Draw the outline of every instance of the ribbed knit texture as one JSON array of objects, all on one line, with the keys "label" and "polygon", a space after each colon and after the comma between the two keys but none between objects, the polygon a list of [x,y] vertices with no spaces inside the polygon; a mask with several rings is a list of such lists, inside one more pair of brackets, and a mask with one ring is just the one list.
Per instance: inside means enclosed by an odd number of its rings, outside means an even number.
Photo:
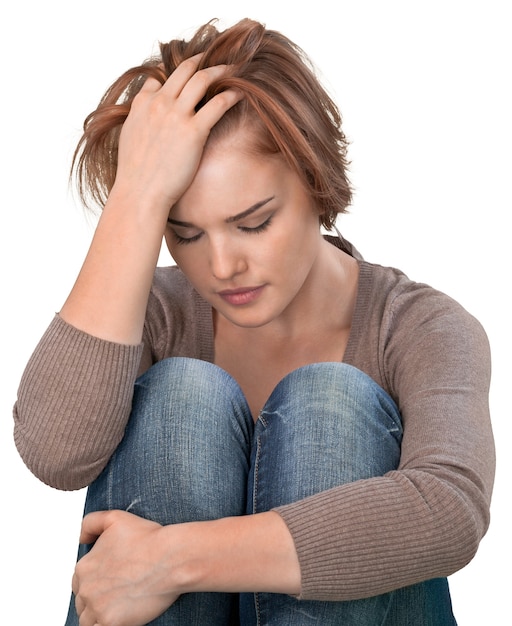
[{"label": "ribbed knit texture", "polygon": [[76,489],[90,483],[101,471],[122,438],[131,407],[133,384],[143,346],[125,346],[101,340],[81,332],[55,316],[28,363],[21,381],[14,416],[16,421],[15,442],[26,464],[32,472],[49,485],[62,489]]},{"label": "ribbed knit texture", "polygon": [[[400,468],[383,476],[348,484],[277,509],[293,535],[301,566],[303,599],[344,600],[370,596],[433,577],[449,575],[470,561],[489,523],[489,507],[494,474],[494,449],[488,409],[490,358],[486,335],[478,322],[453,300],[425,285],[414,283],[398,271],[360,261],[359,289],[352,328],[344,360],[367,373],[396,400],[402,415],[404,430]],[[57,315],[35,351],[23,375],[14,412],[16,445],[27,465],[41,480],[61,489],[76,489],[89,483],[100,473],[122,436],[130,409],[135,376],[156,361],[175,355],[213,360],[213,331],[211,310],[176,268],[158,269],[148,305],[143,346],[121,346],[99,340],[67,325]]]}]

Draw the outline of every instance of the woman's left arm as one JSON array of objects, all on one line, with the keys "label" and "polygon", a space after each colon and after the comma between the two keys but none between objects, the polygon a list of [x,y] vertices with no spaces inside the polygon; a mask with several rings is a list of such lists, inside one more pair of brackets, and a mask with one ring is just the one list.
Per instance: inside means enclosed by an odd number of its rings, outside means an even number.
[{"label": "woman's left arm", "polygon": [[142,626],[162,613],[182,594],[196,591],[237,592],[257,590],[298,595],[300,591],[300,570],[293,540],[282,518],[274,511],[248,516],[225,518],[220,520],[163,526],[123,511],[103,511],[90,514],[83,519],[81,543],[96,542],[91,551],[78,562],[73,579],[73,589],[81,626],[112,623],[122,626]]},{"label": "woman's left arm", "polygon": [[376,595],[433,578],[449,576],[469,563],[488,527],[495,466],[494,444],[489,412],[490,352],[487,336],[479,322],[450,298],[427,287],[408,282],[405,287],[389,291],[385,311],[369,306],[369,315],[377,316],[378,337],[366,325],[365,345],[378,346],[379,361],[370,374],[397,400],[404,427],[399,468],[384,475],[347,484],[278,508],[292,535],[301,566],[301,598],[319,600],[352,600]]}]

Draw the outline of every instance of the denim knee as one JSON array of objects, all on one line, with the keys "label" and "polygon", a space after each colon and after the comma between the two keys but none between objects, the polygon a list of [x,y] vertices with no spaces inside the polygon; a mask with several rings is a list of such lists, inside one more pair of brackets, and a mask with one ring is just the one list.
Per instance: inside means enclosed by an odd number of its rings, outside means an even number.
[{"label": "denim knee", "polygon": [[392,398],[366,374],[349,365],[341,363],[317,363],[297,369],[281,380],[265,405],[256,424],[249,486],[248,511],[255,512],[292,502],[338,485],[364,478],[381,475],[398,467],[403,430],[399,412]]},{"label": "denim knee", "polygon": [[224,516],[242,514],[245,510],[246,482],[249,469],[253,424],[247,404],[236,381],[221,369],[207,362],[185,358],[173,358],[157,363],[136,381],[132,411],[124,438],[101,476],[89,487],[88,504],[91,510],[121,508],[164,524],[213,519]]}]

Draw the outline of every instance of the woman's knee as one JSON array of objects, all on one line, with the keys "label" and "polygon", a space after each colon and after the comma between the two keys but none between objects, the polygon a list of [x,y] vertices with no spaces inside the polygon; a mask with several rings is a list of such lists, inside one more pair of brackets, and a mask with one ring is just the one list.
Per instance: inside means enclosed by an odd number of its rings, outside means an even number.
[{"label": "woman's knee", "polygon": [[214,518],[219,516],[240,514],[244,511],[247,474],[249,470],[252,424],[249,411],[241,400],[235,381],[214,365],[191,359],[172,359],[158,363],[139,378],[136,383],[132,413],[123,439],[104,472],[90,490],[109,502],[107,508],[127,508],[134,513],[165,523]]},{"label": "woman's knee", "polygon": [[234,432],[249,446],[252,433],[252,421],[247,403],[237,382],[226,372],[212,363],[189,358],[169,358],[157,363],[137,379],[135,386],[131,421],[136,426],[142,426],[145,433],[150,435],[162,429],[175,436],[179,430],[193,431],[196,438],[207,432],[208,440],[212,441],[224,438],[224,431]]},{"label": "woman's knee", "polygon": [[258,472],[251,479],[251,499],[256,494],[272,494],[271,501],[262,506],[278,506],[348,482],[380,475],[397,468],[399,462],[402,428],[398,409],[389,395],[364,373],[348,365],[339,363],[318,363],[295,370],[278,384],[261,413],[255,431],[255,442],[252,465],[258,466]]},{"label": "woman's knee", "polygon": [[344,415],[348,418],[361,412],[367,413],[368,406],[372,409],[371,415],[389,416],[389,427],[391,431],[401,430],[401,419],[396,405],[390,396],[374,380],[361,370],[344,363],[315,363],[296,369],[286,376],[278,383],[265,406],[265,411],[273,411],[278,405],[284,413],[289,406],[289,419],[294,421],[297,410],[310,412]]},{"label": "woman's knee", "polygon": [[306,431],[319,429],[325,437],[336,434],[358,445],[357,439],[363,442],[389,436],[399,442],[402,435],[401,418],[397,407],[393,400],[376,382],[363,372],[352,366],[342,363],[316,363],[297,369],[281,380],[274,390],[263,410],[261,415],[263,422],[278,414],[283,422],[290,424],[291,430]]}]

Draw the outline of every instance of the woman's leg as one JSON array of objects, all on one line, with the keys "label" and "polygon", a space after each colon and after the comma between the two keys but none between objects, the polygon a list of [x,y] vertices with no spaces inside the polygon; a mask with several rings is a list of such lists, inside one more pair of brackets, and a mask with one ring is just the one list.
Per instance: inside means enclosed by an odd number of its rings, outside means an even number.
[{"label": "woman's leg", "polygon": [[[342,363],[322,363],[305,366],[291,373],[278,384],[265,406],[256,424],[249,481],[248,512],[259,512],[292,502],[341,484],[386,473],[398,467],[402,434],[401,419],[394,402],[373,380],[355,368]],[[445,626],[454,624],[446,587],[430,581],[404,590],[362,600],[343,602],[299,601],[290,596],[264,593],[241,595],[241,623],[245,626],[259,625],[300,626],[310,624],[360,626]],[[433,602],[436,606],[436,618],[428,608]],[[400,607],[394,607],[395,595]]]},{"label": "woman's leg", "polygon": [[[194,359],[172,358],[156,364],[136,382],[132,413],[124,437],[105,470],[88,489],[85,512],[112,509],[122,509],[163,524],[205,520],[244,514],[246,506],[246,489],[254,424],[245,399],[238,385],[226,372],[212,364]],[[227,626],[237,597],[228,594],[185,594],[160,617],[150,623],[156,626],[204,624]],[[72,599],[66,626],[76,626],[78,622]]]}]

